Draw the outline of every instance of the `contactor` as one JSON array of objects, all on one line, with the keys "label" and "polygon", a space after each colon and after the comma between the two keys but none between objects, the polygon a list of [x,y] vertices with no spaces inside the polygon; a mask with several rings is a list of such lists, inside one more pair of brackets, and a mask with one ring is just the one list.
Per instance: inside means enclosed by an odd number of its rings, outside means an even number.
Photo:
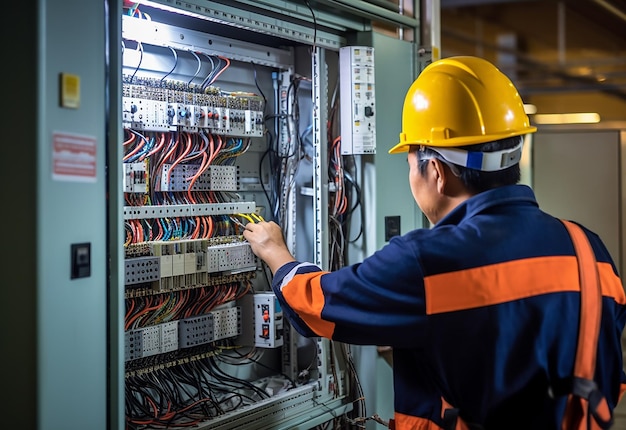
[{"label": "contactor", "polygon": [[254,295],[254,314],[255,336],[255,346],[259,347],[274,348],[279,347],[283,345],[283,313],[277,298],[273,293],[258,293]]}]

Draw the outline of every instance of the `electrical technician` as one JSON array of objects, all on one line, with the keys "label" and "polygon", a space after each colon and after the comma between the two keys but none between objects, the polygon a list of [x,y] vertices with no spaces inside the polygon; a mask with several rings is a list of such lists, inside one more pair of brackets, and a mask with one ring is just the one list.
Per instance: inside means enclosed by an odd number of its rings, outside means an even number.
[{"label": "electrical technician", "polygon": [[[329,273],[310,263],[296,261],[285,244],[280,227],[272,222],[248,223],[244,234],[254,253],[266,263],[274,275],[272,286],[294,328],[304,336],[320,336],[352,344],[393,346],[395,415],[389,426],[398,429],[561,429],[562,423],[590,411],[595,428],[611,427],[611,413],[626,388],[620,339],[626,318],[626,297],[614,263],[598,235],[584,228],[581,236],[590,242],[597,263],[585,267],[597,268],[600,292],[594,306],[583,305],[575,247],[564,222],[541,211],[531,188],[519,184],[523,136],[537,130],[529,124],[520,96],[510,80],[491,63],[477,57],[450,57],[429,64],[409,88],[404,104],[400,142],[389,153],[408,153],[409,183],[416,203],[434,226],[392,238],[387,245],[360,263]],[[580,314],[586,315],[580,329],[595,331],[598,340],[578,342]],[[588,380],[575,372],[579,365],[592,368]],[[592,355],[582,359],[576,348]],[[599,312],[596,319],[587,316]]]}]

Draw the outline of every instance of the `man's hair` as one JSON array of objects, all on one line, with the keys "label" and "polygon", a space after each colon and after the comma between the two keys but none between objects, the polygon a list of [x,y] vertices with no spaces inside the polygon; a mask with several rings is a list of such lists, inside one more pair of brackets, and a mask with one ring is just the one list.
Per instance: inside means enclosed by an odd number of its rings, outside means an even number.
[{"label": "man's hair", "polygon": [[[476,194],[491,189],[508,185],[513,185],[519,182],[520,178],[520,168],[518,163],[503,170],[497,171],[482,171],[461,166],[454,164],[442,159],[439,154],[425,146],[422,150],[417,151],[419,159],[419,170],[422,175],[426,173],[427,164],[421,162],[433,158],[437,158],[449,166],[451,171],[458,176],[465,186],[470,192]],[[524,136],[515,136],[491,142],[465,146],[459,148],[467,151],[482,152],[492,152],[512,148],[519,144]]]}]

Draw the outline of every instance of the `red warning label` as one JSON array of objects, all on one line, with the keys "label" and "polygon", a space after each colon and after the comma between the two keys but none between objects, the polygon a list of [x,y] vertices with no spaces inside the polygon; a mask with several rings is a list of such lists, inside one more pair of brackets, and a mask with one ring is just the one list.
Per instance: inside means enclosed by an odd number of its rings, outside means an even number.
[{"label": "red warning label", "polygon": [[90,182],[96,182],[96,159],[97,143],[95,137],[59,132],[54,132],[53,135],[52,161],[53,165],[52,175],[55,180]]}]

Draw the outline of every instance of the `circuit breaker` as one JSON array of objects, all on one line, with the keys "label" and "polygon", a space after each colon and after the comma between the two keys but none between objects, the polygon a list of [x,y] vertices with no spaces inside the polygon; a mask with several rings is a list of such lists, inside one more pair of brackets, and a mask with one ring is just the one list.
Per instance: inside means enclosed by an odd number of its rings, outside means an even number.
[{"label": "circuit breaker", "polygon": [[254,316],[255,338],[255,346],[259,347],[274,348],[279,347],[283,345],[283,315],[281,307],[276,296],[272,293],[258,293],[254,295]]},{"label": "circuit breaker", "polygon": [[376,154],[376,115],[377,107],[375,101],[374,62],[374,48],[361,46],[347,46],[340,49],[340,86],[341,108],[341,151],[342,155],[363,154]]}]

